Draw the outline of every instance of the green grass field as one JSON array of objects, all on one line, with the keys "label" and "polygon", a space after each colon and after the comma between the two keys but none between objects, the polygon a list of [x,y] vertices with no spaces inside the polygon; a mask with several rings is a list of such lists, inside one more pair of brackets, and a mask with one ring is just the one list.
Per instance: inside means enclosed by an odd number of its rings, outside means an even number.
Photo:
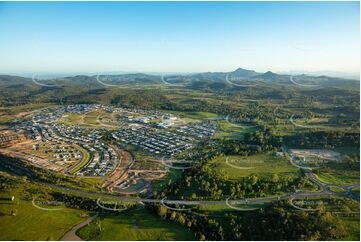
[{"label": "green grass field", "polygon": [[82,160],[68,171],[70,174],[74,174],[75,173],[87,165],[90,161],[92,156],[88,151],[83,148],[79,146],[78,147],[81,152],[82,152],[83,156]]},{"label": "green grass field", "polygon": [[76,125],[83,128],[99,128],[104,127],[99,123],[98,123],[97,119],[99,115],[105,114],[105,112],[97,110],[86,114],[78,114],[70,113],[58,120],[59,123],[62,123],[68,125]]},{"label": "green grass field", "polygon": [[99,125],[99,123],[97,121],[98,116],[104,113],[101,111],[94,111],[89,113],[84,116],[84,123],[87,124],[95,125]]},{"label": "green grass field", "polygon": [[[86,219],[79,216],[86,213],[84,211],[66,208],[56,211],[45,211],[34,207],[31,201],[21,200],[15,193],[15,201],[12,202],[8,201],[0,200],[0,240],[58,240],[71,228],[85,220]],[[0,198],[9,197],[13,193],[8,193],[0,192]],[[16,216],[11,215],[11,211],[16,211]]]},{"label": "green grass field", "polygon": [[183,111],[178,111],[162,110],[168,113],[172,113],[173,114],[178,115],[182,118],[188,119],[199,120],[203,120],[208,119],[220,117],[217,114],[209,112],[201,112]]},{"label": "green grass field", "polygon": [[317,174],[317,177],[323,182],[333,184],[347,184],[347,183],[351,184],[355,183],[359,183],[359,175],[353,174],[346,174],[342,172],[341,173],[336,171],[328,173],[323,173]]},{"label": "green grass field", "polygon": [[76,125],[80,123],[83,117],[83,115],[81,114],[68,114],[68,115],[58,120],[61,123],[69,125]]},{"label": "green grass field", "polygon": [[210,166],[215,169],[221,169],[225,171],[228,175],[230,179],[235,179],[243,177],[247,177],[253,174],[260,176],[265,177],[271,176],[272,174],[287,175],[292,175],[297,172],[297,168],[293,167],[285,158],[281,157],[275,157],[271,154],[261,154],[247,157],[237,156],[228,156],[228,165],[225,157],[220,156],[210,162]]},{"label": "green grass field", "polygon": [[[117,215],[102,215],[88,226],[84,227],[77,232],[78,236],[85,240],[160,240],[194,240],[195,238],[192,233],[182,226],[171,221],[164,220],[145,209],[141,209],[141,210],[125,212]],[[100,226],[101,231],[98,230]]]},{"label": "green grass field", "polygon": [[246,133],[255,131],[257,129],[254,127],[250,126],[250,124],[235,124],[228,122],[225,120],[218,120],[216,121],[218,126],[217,131],[215,135],[215,138],[219,138],[242,139],[244,134]]},{"label": "green grass field", "polygon": [[347,164],[343,163],[329,163],[324,167],[316,169],[316,174],[319,179],[324,182],[332,184],[358,184],[360,179],[360,174],[359,167],[352,167]]},{"label": "green grass field", "polygon": [[345,190],[342,188],[337,187],[333,186],[329,188],[331,189],[330,190],[337,193],[341,194],[345,193]]},{"label": "green grass field", "polygon": [[84,183],[88,184],[90,186],[96,187],[100,189],[104,183],[105,182],[105,178],[103,177],[87,177],[79,176],[80,180]]}]

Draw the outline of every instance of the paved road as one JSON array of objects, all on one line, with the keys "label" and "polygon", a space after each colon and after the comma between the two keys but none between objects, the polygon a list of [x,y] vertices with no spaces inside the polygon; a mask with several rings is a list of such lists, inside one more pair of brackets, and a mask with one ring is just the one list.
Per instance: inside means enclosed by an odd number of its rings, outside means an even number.
[{"label": "paved road", "polygon": [[[340,188],[346,190],[344,197],[349,197],[355,199],[354,195],[353,197],[352,189],[358,187],[360,187],[360,184],[334,184],[326,183],[322,181],[319,180],[309,167],[296,164],[293,159],[295,158],[289,154],[285,145],[282,146],[282,151],[290,157],[289,161],[290,161],[291,165],[304,170],[308,178],[314,183],[319,186],[320,190],[321,193],[325,194],[329,194],[335,196],[340,196],[340,195],[332,191],[331,188],[334,187]],[[359,200],[359,198],[355,198],[358,200]]]},{"label": "paved road", "polygon": [[82,241],[82,239],[78,236],[76,235],[76,231],[85,226],[91,223],[98,215],[98,214],[95,215],[89,218],[85,221],[75,226],[60,239],[62,241]]},{"label": "paved road", "polygon": [[[312,170],[306,167],[297,165],[293,161],[292,156],[290,160],[292,165],[294,165],[299,168],[304,169],[309,179],[320,187],[319,191],[309,192],[303,192],[301,191],[278,196],[275,196],[247,199],[227,200],[228,204],[263,204],[272,202],[280,200],[301,199],[308,197],[349,197],[353,198],[352,195],[351,189],[355,187],[359,187],[359,184],[327,184],[318,180],[316,176],[312,172]],[[62,186],[44,182],[36,182],[38,183],[65,191],[69,191],[80,194],[92,196],[103,199],[108,198],[112,199],[116,201],[126,202],[145,203],[157,203],[162,204],[162,200],[158,199],[147,198],[143,198],[111,194],[113,193],[87,191],[75,188],[65,187]],[[180,205],[227,205],[226,200],[203,200],[199,201],[183,200],[164,200],[163,202],[164,204],[173,205],[179,204]],[[338,187],[348,190],[343,195],[331,191],[330,188],[333,187]],[[287,153],[286,147],[284,147],[283,151]]]},{"label": "paved road", "polygon": [[[268,203],[279,200],[287,200],[292,198],[296,199],[300,199],[308,197],[327,197],[332,196],[341,197],[340,195],[327,191],[318,191],[314,192],[298,192],[277,196],[243,199],[231,200],[227,201],[231,204],[261,204]],[[42,182],[41,184],[55,188],[72,192],[84,195],[94,196],[98,198],[108,199],[112,199],[116,201],[124,202],[147,203],[162,203],[162,199],[143,198],[127,196],[116,195],[109,193],[102,193],[98,192],[86,191],[80,189],[74,188],[64,187],[57,185]],[[174,204],[185,205],[222,205],[226,204],[226,200],[202,200],[198,201],[184,200],[163,200],[164,204],[169,204],[176,205]]]},{"label": "paved road", "polygon": [[[309,179],[313,182],[318,185],[320,189],[317,191],[301,192],[303,191],[276,196],[265,197],[244,199],[228,200],[202,200],[198,201],[184,200],[164,200],[148,198],[143,198],[120,195],[116,195],[111,193],[87,191],[75,188],[65,187],[62,186],[44,182],[37,182],[44,185],[59,189],[76,193],[84,195],[94,196],[101,199],[112,199],[116,201],[126,202],[145,203],[155,203],[173,205],[211,205],[218,205],[237,204],[263,204],[283,200],[287,200],[302,199],[308,197],[349,197],[353,198],[350,194],[351,189],[355,187],[359,187],[359,184],[328,184],[321,181],[312,173],[312,170],[307,167],[298,165],[294,163],[293,159],[290,155],[290,160],[291,164],[298,168],[304,169]],[[331,187],[337,187],[342,188],[348,191],[343,194],[335,193],[330,190]],[[286,147],[282,147],[283,151],[288,154]]]}]

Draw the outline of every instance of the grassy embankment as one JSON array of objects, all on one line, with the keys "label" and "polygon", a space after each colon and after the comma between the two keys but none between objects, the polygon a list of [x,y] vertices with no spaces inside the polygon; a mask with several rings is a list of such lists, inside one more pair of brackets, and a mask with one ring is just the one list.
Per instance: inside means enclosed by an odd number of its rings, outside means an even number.
[{"label": "grassy embankment", "polygon": [[125,212],[117,215],[102,215],[88,226],[84,227],[77,232],[78,236],[85,240],[164,240],[194,240],[195,238],[192,233],[182,226],[174,222],[161,219],[161,218],[145,209],[141,209],[141,210]]}]

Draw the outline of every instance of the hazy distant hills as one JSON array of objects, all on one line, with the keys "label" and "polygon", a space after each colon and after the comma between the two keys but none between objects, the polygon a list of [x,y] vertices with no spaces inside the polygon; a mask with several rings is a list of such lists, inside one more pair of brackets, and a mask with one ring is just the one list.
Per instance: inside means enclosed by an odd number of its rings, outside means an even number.
[{"label": "hazy distant hills", "polygon": [[[183,84],[189,88],[206,87],[226,88],[227,89],[232,88],[248,87],[281,85],[282,86],[297,86],[301,88],[331,87],[344,88],[359,88],[359,81],[355,80],[332,77],[322,76],[298,75],[294,76],[274,73],[271,70],[264,73],[260,73],[253,70],[248,70],[239,68],[232,72],[212,72],[202,73],[184,76],[178,76],[178,79],[183,78]],[[179,79],[177,83],[180,84]]]},{"label": "hazy distant hills", "polygon": [[[197,92],[202,93],[209,92],[234,94],[253,99],[260,99],[274,98],[282,100],[297,97],[303,99],[307,97],[329,98],[330,97],[359,99],[359,81],[323,76],[298,75],[294,76],[279,74],[270,71],[263,73],[240,68],[232,72],[210,72],[182,75],[168,75],[164,76],[139,73],[131,74],[108,75],[104,74],[98,75],[79,75],[62,78],[46,79],[36,77],[28,78],[6,75],[0,75],[0,106],[17,105],[31,103],[93,103],[120,104],[131,107],[136,106],[155,108],[155,102],[158,108],[176,108],[176,104],[169,98],[175,93]],[[195,101],[191,98],[190,103]]]},{"label": "hazy distant hills", "polygon": [[79,90],[88,90],[106,88],[126,87],[149,88],[162,86],[168,88],[181,88],[199,90],[229,91],[247,88],[270,88],[274,89],[281,88],[301,88],[301,89],[330,87],[344,89],[359,90],[359,81],[325,76],[298,75],[294,76],[282,74],[278,74],[271,71],[260,73],[253,70],[239,68],[232,72],[210,72],[182,75],[164,75],[166,76],[144,74],[142,73],[111,75],[103,74],[90,76],[84,75],[79,75],[62,78],[48,79],[42,79],[36,76],[33,78],[27,78],[16,76],[0,75],[1,94],[6,95],[6,91],[17,92],[24,90],[29,93],[47,92],[52,89],[63,89],[63,91],[72,92],[75,87]]}]

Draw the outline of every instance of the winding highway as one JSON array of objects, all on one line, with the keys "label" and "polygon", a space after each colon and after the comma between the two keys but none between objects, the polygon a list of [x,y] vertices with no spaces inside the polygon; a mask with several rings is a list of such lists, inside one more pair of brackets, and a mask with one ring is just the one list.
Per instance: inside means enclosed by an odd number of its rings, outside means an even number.
[{"label": "winding highway", "polygon": [[303,169],[305,172],[308,178],[314,183],[319,186],[320,190],[318,191],[321,193],[328,194],[336,196],[340,196],[340,195],[332,191],[331,188],[334,187],[346,190],[344,196],[347,197],[353,198],[352,193],[352,189],[355,188],[360,187],[360,184],[331,184],[320,181],[312,171],[312,169],[306,166],[299,165],[294,162],[294,157],[288,153],[287,149],[285,145],[282,146],[282,151],[290,157],[289,160],[291,164],[292,165],[297,168]]},{"label": "winding highway", "polygon": [[[133,197],[131,196],[119,195],[106,192],[98,192],[82,190],[77,188],[65,187],[45,182],[33,181],[36,183],[40,184],[64,191],[71,192],[83,195],[96,197],[98,199],[102,199],[107,198],[115,201],[141,203],[156,203],[165,205],[170,208],[170,205],[182,205],[186,206],[209,205],[228,205],[231,209],[234,204],[242,205],[263,204],[284,200],[294,200],[314,197],[316,198],[323,197],[327,198],[332,197],[348,197],[353,198],[351,189],[359,186],[359,184],[329,184],[321,181],[313,174],[311,169],[307,167],[298,165],[293,161],[293,157],[289,156],[289,160],[292,165],[296,167],[304,170],[307,176],[311,181],[319,186],[319,191],[301,191],[275,196],[243,199],[229,200],[230,199],[222,200],[200,200],[196,201],[190,200],[178,200],[180,199],[173,200]],[[342,194],[334,192],[330,189],[333,187],[337,187],[346,190],[346,192]],[[287,149],[284,145],[282,149],[285,154],[288,154]]]},{"label": "winding highway", "polygon": [[204,205],[222,205],[233,204],[244,205],[261,204],[270,203],[276,201],[295,199],[300,199],[312,197],[323,197],[327,198],[332,197],[345,197],[341,195],[328,190],[329,189],[324,189],[320,191],[312,192],[301,192],[303,191],[276,196],[243,199],[231,200],[200,200],[196,201],[188,200],[173,200],[157,199],[115,195],[110,193],[104,193],[96,192],[81,190],[81,189],[65,187],[48,183],[41,182],[41,184],[49,186],[55,188],[67,191],[77,193],[83,195],[94,196],[98,198],[105,198],[112,199],[116,201],[126,202],[143,203],[155,203],[173,205],[185,205],[189,206]]}]

